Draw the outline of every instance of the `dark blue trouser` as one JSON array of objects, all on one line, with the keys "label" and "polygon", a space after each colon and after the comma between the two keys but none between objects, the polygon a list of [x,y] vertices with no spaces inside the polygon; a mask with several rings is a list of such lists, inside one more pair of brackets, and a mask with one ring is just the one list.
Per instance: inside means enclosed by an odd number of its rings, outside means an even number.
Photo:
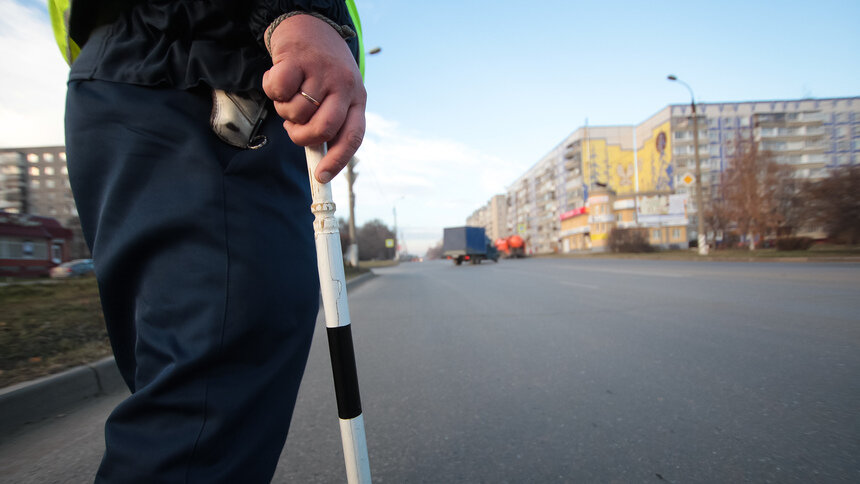
[{"label": "dark blue trouser", "polygon": [[118,366],[133,394],[113,411],[106,424],[106,452],[95,481],[124,483],[201,482],[269,482],[284,443],[312,337],[319,296],[308,179],[303,149],[291,143],[276,115],[270,115],[260,131],[270,142],[258,150],[239,150],[220,141],[208,126],[211,103],[208,90],[176,91],[97,81],[74,81],[69,84],[66,119],[67,157],[71,182],[84,232],[93,254],[106,322]]}]

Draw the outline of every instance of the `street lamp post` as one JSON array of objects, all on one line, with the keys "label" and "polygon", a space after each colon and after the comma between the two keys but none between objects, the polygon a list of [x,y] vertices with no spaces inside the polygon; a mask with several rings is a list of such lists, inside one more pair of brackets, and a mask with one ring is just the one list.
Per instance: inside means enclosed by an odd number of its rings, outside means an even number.
[{"label": "street lamp post", "polygon": [[347,258],[350,265],[355,268],[359,267],[358,249],[355,220],[355,197],[353,189],[353,185],[358,175],[354,170],[355,165],[359,163],[358,157],[353,157],[347,165],[346,179],[348,186],[349,210],[349,224],[348,229],[350,244],[347,250]]},{"label": "street lamp post", "polygon": [[704,207],[703,202],[703,192],[701,178],[701,167],[699,151],[699,139],[698,118],[697,114],[694,94],[692,88],[686,83],[679,79],[674,75],[668,75],[667,79],[684,85],[690,93],[693,122],[694,140],[695,177],[696,183],[696,209],[698,240],[698,255],[708,255],[708,249],[704,225],[703,211]]},{"label": "street lamp post", "polygon": [[[349,236],[350,244],[347,250],[347,259],[349,264],[356,269],[359,265],[359,254],[356,231],[355,218],[355,198],[353,186],[358,173],[353,170],[360,160],[354,156],[349,162],[347,166],[346,179],[348,186],[349,210]],[[368,55],[375,55],[381,52],[381,47],[374,47],[367,52]]]},{"label": "street lamp post", "polygon": [[397,218],[396,205],[397,202],[405,198],[405,196],[401,196],[395,200],[392,205],[394,221],[394,240],[395,244],[394,249],[394,260],[398,260],[398,255],[399,257],[398,251],[400,243],[398,232]]}]

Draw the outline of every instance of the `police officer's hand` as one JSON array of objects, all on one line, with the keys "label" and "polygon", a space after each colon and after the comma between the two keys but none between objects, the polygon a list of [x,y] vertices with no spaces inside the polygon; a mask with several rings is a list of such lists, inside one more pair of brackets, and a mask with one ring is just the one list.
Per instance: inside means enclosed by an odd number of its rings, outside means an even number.
[{"label": "police officer's hand", "polygon": [[[292,140],[298,145],[306,146],[328,142],[328,152],[317,168],[315,178],[325,184],[346,166],[359,147],[364,137],[366,94],[358,67],[346,43],[334,29],[323,21],[309,15],[297,15],[286,19],[278,25],[272,34],[270,43],[273,62],[273,67],[263,75],[263,90],[274,102],[276,111],[285,120],[284,126]],[[312,98],[301,96],[302,91]],[[312,100],[321,103],[318,108]]]}]

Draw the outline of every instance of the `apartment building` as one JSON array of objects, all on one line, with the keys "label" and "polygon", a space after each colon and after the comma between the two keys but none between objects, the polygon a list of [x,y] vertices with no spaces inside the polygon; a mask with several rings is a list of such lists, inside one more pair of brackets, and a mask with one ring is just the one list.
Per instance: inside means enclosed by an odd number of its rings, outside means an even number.
[{"label": "apartment building", "polygon": [[17,214],[26,214],[54,218],[74,233],[69,252],[71,258],[88,257],[88,251],[82,236],[77,211],[71,191],[66,163],[65,146],[50,146],[48,147],[29,147],[0,149],[0,211]]},{"label": "apartment building", "polygon": [[467,219],[467,225],[472,226],[484,227],[489,238],[494,241],[505,236],[507,232],[506,228],[507,218],[506,212],[507,208],[507,204],[505,195],[494,195],[487,204],[473,212]]},{"label": "apartment building", "polygon": [[688,225],[684,232],[690,240],[696,240],[697,210],[695,203],[695,154],[698,149],[701,165],[703,194],[706,200],[714,194],[722,173],[728,167],[737,138],[754,139],[763,150],[770,150],[778,162],[791,168],[794,176],[800,179],[824,178],[835,167],[860,163],[860,97],[846,98],[810,99],[697,104],[699,147],[694,147],[692,110],[690,105],[668,105],[636,126],[579,127],[509,186],[506,191],[507,211],[506,235],[520,234],[534,253],[564,252],[571,249],[561,241],[561,215],[587,207],[590,191],[597,187],[605,187],[622,199],[628,195],[640,211],[635,195],[664,196],[685,196],[685,215]]}]

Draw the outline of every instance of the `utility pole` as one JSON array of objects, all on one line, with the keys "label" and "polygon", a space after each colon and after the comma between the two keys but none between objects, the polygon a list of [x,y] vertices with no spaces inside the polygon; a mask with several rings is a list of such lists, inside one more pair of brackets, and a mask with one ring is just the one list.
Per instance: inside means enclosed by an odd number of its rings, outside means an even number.
[{"label": "utility pole", "polygon": [[689,90],[691,97],[691,103],[693,120],[694,138],[695,180],[696,178],[696,204],[697,208],[696,213],[697,220],[698,244],[698,255],[708,255],[708,249],[704,225],[704,221],[703,212],[704,208],[703,199],[703,189],[701,179],[701,167],[699,151],[699,138],[698,119],[693,91],[690,86],[673,75],[668,75],[667,80],[679,82]]},{"label": "utility pole", "polygon": [[393,206],[394,228],[394,255],[393,260],[397,261],[398,257],[398,248],[399,242],[398,238],[397,217],[396,206],[397,205]]},{"label": "utility pole", "polygon": [[399,196],[392,204],[394,223],[394,260],[398,260],[398,250],[400,243],[398,232],[397,218],[396,205],[397,202],[405,198],[405,196]]},{"label": "utility pole", "polygon": [[358,174],[354,169],[359,162],[358,157],[352,157],[347,166],[346,179],[348,186],[349,212],[349,225],[348,232],[350,241],[350,245],[347,249],[347,258],[348,262],[351,266],[356,268],[359,266],[358,249],[355,220],[355,199],[353,186]]}]

